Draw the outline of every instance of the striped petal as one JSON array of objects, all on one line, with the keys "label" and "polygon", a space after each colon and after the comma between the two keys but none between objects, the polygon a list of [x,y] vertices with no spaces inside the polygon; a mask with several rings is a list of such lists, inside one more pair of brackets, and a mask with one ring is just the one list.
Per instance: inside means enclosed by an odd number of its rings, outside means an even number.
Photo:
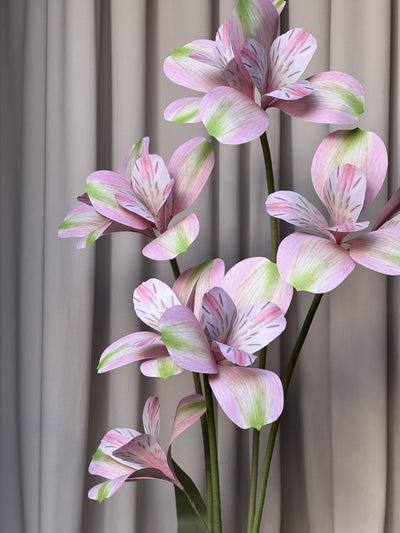
[{"label": "striped petal", "polygon": [[278,376],[272,372],[260,369],[239,367],[226,364],[218,364],[218,374],[209,377],[209,383],[219,404],[227,416],[238,426],[244,429],[252,427],[259,430],[265,425],[271,423],[279,417],[283,408],[283,391],[281,382]]},{"label": "striped petal", "polygon": [[255,86],[256,86],[262,95],[267,91],[268,72],[268,59],[267,54],[263,46],[259,42],[254,39],[249,38],[244,41],[241,53],[241,60]]},{"label": "striped petal", "polygon": [[105,499],[113,495],[128,478],[130,474],[129,473],[125,475],[105,482],[104,482],[93,487],[89,490],[88,495],[89,498],[101,502]]},{"label": "striped petal", "polygon": [[203,122],[207,129],[208,133],[216,138],[221,142],[227,144],[241,144],[247,142],[256,138],[266,131],[269,121],[267,114],[251,99],[233,88],[227,87],[216,87],[204,96],[200,105],[200,115]]},{"label": "striped petal", "polygon": [[165,311],[160,320],[161,334],[161,338],[167,347],[171,357],[180,367],[190,371],[211,374],[217,372],[217,368],[206,337],[202,328],[192,311],[184,306],[176,306]]},{"label": "striped petal", "polygon": [[358,237],[350,241],[350,254],[353,260],[362,265],[370,269],[384,274],[393,275],[400,275],[400,227],[385,227]]},{"label": "striped petal", "polygon": [[375,133],[356,129],[350,130],[338,130],[327,136],[320,144],[314,156],[311,169],[311,175],[315,190],[320,198],[324,202],[324,183],[336,168],[344,164],[351,164],[359,168],[365,173],[367,180],[367,186],[363,210],[371,203],[380,190],[386,175],[388,163],[387,150],[382,140]]},{"label": "striped petal", "polygon": [[206,325],[212,340],[220,341],[225,343],[228,337],[231,329],[236,318],[237,314],[236,306],[228,294],[224,290],[219,287],[215,287],[204,295],[202,307]]},{"label": "striped petal", "polygon": [[206,412],[206,406],[204,398],[199,394],[192,394],[182,399],[179,403],[176,410],[170,442],[170,446],[175,439],[175,438],[192,425]]},{"label": "striped petal", "polygon": [[282,277],[298,291],[307,291],[315,293],[324,293],[334,289],[349,275],[356,265],[346,250],[335,243],[313,235],[302,233],[294,233],[285,238],[279,246],[277,257],[277,266]]},{"label": "striped petal", "polygon": [[257,357],[251,354],[233,347],[217,341],[213,341],[212,346],[212,350],[218,363],[224,359],[240,366],[250,366],[254,362]]},{"label": "striped petal", "polygon": [[309,95],[313,92],[313,88],[309,81],[305,80],[301,80],[293,84],[268,92],[262,96],[261,105],[263,109],[274,105],[275,99],[288,100],[297,100],[304,97]]},{"label": "striped petal", "polygon": [[219,27],[216,35],[214,53],[216,63],[217,63],[223,70],[234,57],[229,35],[228,25],[227,21]]},{"label": "striped petal", "polygon": [[121,166],[117,173],[123,176],[130,182],[132,174],[132,171],[137,159],[143,155],[149,153],[149,137],[143,137],[139,142],[132,146],[129,152],[125,158]]},{"label": "striped petal", "polygon": [[[398,225],[398,216],[394,217],[400,210],[400,187],[391,197],[386,204],[384,208],[378,218],[373,228],[373,230],[383,227],[392,226],[394,221],[396,226]],[[396,218],[396,221],[393,219]]]},{"label": "striped petal", "polygon": [[157,377],[165,379],[171,376],[177,375],[183,372],[183,369],[178,366],[171,358],[168,353],[168,356],[156,359],[148,360],[142,363],[140,367],[142,374],[148,377]]},{"label": "striped petal", "polygon": [[[58,231],[58,236],[61,238],[74,237],[81,237],[77,244],[77,248],[80,249],[88,246],[94,242],[109,229],[113,222],[99,214],[93,207],[84,204],[79,206],[69,213],[60,225]],[[123,226],[124,227],[119,226],[122,231],[122,229],[129,230],[130,228]]]},{"label": "striped petal", "polygon": [[[182,304],[179,299],[170,287],[163,282],[155,278],[151,278],[137,287],[133,294],[133,301],[136,314],[145,324],[157,331],[160,331],[159,321],[164,312],[171,307]],[[159,337],[155,334],[152,335]]]},{"label": "striped petal", "polygon": [[199,114],[199,106],[201,101],[201,97],[186,97],[174,101],[168,105],[164,112],[164,117],[166,120],[174,122],[175,124],[188,123],[194,123],[202,121]]},{"label": "striped petal", "polygon": [[[128,466],[112,457],[112,452],[119,447],[125,444],[141,433],[135,432],[130,438],[114,448],[110,453],[107,453],[99,447],[93,456],[89,466],[89,473],[101,476],[107,479],[113,479],[127,474],[129,475],[134,470],[132,466]],[[117,429],[109,433],[121,431]],[[124,429],[123,431],[128,431]]]},{"label": "striped petal", "polygon": [[197,237],[200,228],[199,226],[199,222],[195,214],[190,214],[173,226],[159,236],[143,248],[142,253],[147,257],[154,260],[166,260],[174,258],[187,250]]},{"label": "striped petal", "polygon": [[160,403],[158,397],[154,396],[150,396],[146,401],[143,410],[143,421],[144,433],[153,436],[159,442],[160,424]]}]

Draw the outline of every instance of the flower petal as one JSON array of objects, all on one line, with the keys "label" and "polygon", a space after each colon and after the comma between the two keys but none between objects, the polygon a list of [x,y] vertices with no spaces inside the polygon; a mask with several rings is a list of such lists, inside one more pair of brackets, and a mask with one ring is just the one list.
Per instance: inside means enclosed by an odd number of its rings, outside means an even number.
[{"label": "flower petal", "polygon": [[199,106],[201,101],[201,97],[186,97],[171,102],[164,111],[164,117],[166,120],[174,122],[175,124],[188,123],[194,123],[202,121],[199,115]]},{"label": "flower petal", "polygon": [[170,442],[171,445],[175,438],[192,425],[206,412],[206,406],[204,398],[199,394],[192,394],[182,399],[179,403],[176,410]]},{"label": "flower petal", "polygon": [[227,87],[216,87],[210,91],[204,96],[200,105],[200,115],[203,122],[207,129],[208,133],[216,138],[221,142],[227,144],[241,144],[247,142],[256,138],[266,131],[269,121],[268,115],[251,99],[233,88]]},{"label": "flower petal", "polygon": [[[93,207],[83,204],[71,211],[65,218],[59,227],[58,235],[60,238],[75,237],[82,237],[77,244],[78,249],[89,246],[109,229],[113,222],[99,214]],[[131,228],[119,226],[120,230],[124,229],[128,230]]]},{"label": "flower petal", "polygon": [[118,171],[118,173],[126,178],[130,183],[133,168],[137,159],[144,154],[149,154],[149,137],[145,137],[132,146],[129,152],[125,158],[121,166]]},{"label": "flower petal", "polygon": [[390,221],[393,216],[397,214],[400,210],[400,187],[391,197],[386,204],[384,208],[378,218],[373,228],[375,230],[384,225],[386,226]]},{"label": "flower petal", "polygon": [[350,254],[353,260],[362,265],[373,270],[384,274],[393,275],[400,275],[400,227],[385,227],[360,236],[350,241]]},{"label": "flower petal", "polygon": [[251,38],[249,38],[244,41],[241,53],[241,60],[255,86],[256,86],[262,95],[267,91],[268,72],[268,61],[267,54],[263,46],[259,42]]},{"label": "flower petal", "polygon": [[155,278],[151,278],[137,287],[133,294],[133,301],[136,314],[143,322],[155,330],[159,331],[159,321],[163,313],[169,308],[178,305],[182,304],[171,288],[163,282]]},{"label": "flower petal", "polygon": [[89,490],[88,495],[89,498],[101,502],[105,499],[108,498],[114,494],[126,480],[130,475],[129,473],[125,475],[105,482],[104,482],[93,487]]},{"label": "flower petal", "polygon": [[228,294],[221,287],[215,287],[204,295],[202,307],[206,325],[212,340],[219,341],[225,343],[228,337],[234,321],[236,319],[237,313],[236,306]]},{"label": "flower petal", "polygon": [[168,356],[156,359],[148,360],[142,363],[140,367],[142,374],[148,377],[159,377],[165,379],[171,376],[177,375],[183,372],[183,369],[178,366],[171,358],[168,352]]},{"label": "flower petal", "polygon": [[218,374],[209,377],[209,383],[219,404],[228,417],[238,426],[244,429],[252,427],[259,430],[265,425],[271,423],[279,417],[283,408],[283,391],[281,382],[278,376],[272,372],[260,369],[238,367],[227,364],[218,364]]},{"label": "flower petal", "polygon": [[[128,440],[127,440],[116,447],[108,454],[99,447],[93,455],[89,467],[89,473],[107,478],[108,479],[113,479],[127,474],[129,475],[134,469],[130,466],[124,464],[112,457],[112,451],[113,451],[141,433],[135,432]],[[120,430],[117,429],[113,432]]]},{"label": "flower petal", "polygon": [[213,341],[212,346],[212,350],[217,361],[219,362],[225,359],[231,362],[240,366],[249,366],[254,362],[257,357],[244,351],[240,350],[236,348],[217,341]]},{"label": "flower petal", "polygon": [[283,240],[278,248],[277,263],[281,276],[297,290],[302,290],[317,293],[325,293],[337,287],[351,272],[356,265],[349,255],[348,251],[335,243],[313,235],[297,232],[290,235]]},{"label": "flower petal", "polygon": [[293,84],[268,92],[262,96],[262,101],[261,105],[263,109],[274,105],[275,99],[288,100],[297,100],[306,96],[307,96],[313,92],[313,88],[309,81],[305,80],[301,80]]},{"label": "flower petal", "polygon": [[229,23],[225,22],[219,28],[216,35],[214,53],[216,63],[217,63],[223,70],[234,57],[229,35],[228,24]]},{"label": "flower petal", "polygon": [[143,410],[143,421],[144,433],[153,436],[159,442],[160,422],[160,403],[158,397],[154,396],[150,396],[146,401]]}]

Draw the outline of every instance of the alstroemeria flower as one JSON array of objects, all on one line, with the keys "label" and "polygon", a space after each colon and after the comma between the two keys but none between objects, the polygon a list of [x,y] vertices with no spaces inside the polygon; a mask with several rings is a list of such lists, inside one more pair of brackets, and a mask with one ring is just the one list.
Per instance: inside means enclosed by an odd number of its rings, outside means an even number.
[{"label": "alstroemeria flower", "polygon": [[[241,144],[256,138],[266,131],[269,121],[266,111],[269,107],[277,107],[289,115],[311,122],[339,124],[353,123],[363,111],[364,93],[362,86],[353,77],[341,72],[322,72],[303,80],[299,80],[316,50],[317,44],[315,38],[304,29],[295,28],[277,38],[279,19],[277,7],[269,0],[239,0],[228,21],[219,28],[215,41],[204,39],[193,41],[173,52],[164,62],[164,73],[174,82],[185,87],[206,93],[205,97],[191,97],[180,99],[170,104],[165,111],[165,118],[176,123],[202,121],[210,134],[225,144]],[[284,3],[278,2],[281,10]]]},{"label": "alstroemeria flower", "polygon": [[171,456],[171,446],[176,437],[200,418],[206,410],[205,402],[202,396],[197,393],[183,398],[178,404],[174,420],[172,433],[167,454],[165,454],[159,443],[160,411],[159,401],[157,397],[149,397],[145,404],[143,411],[143,420],[144,434],[129,428],[119,428],[109,431],[102,440],[99,447],[93,456],[89,468],[91,474],[102,476],[106,481],[93,487],[88,494],[89,498],[100,501],[111,496],[124,482],[135,481],[143,479],[160,479],[170,481],[182,489],[181,485],[175,474]]},{"label": "alstroemeria flower", "polygon": [[387,204],[370,232],[357,236],[348,236],[368,228],[369,222],[358,222],[359,215],[374,199],[382,186],[386,173],[388,161],[385,145],[376,134],[355,129],[350,131],[336,131],[323,140],[314,157],[312,167],[312,178],[315,189],[330,214],[332,223],[328,223],[324,215],[300,194],[290,191],[279,191],[268,196],[266,206],[268,213],[302,228],[320,233],[323,237],[297,231],[284,239],[278,248],[277,265],[281,276],[297,289],[318,293],[328,292],[338,286],[351,272],[357,263],[381,273],[394,275],[400,273],[400,215],[396,214],[400,209],[400,190],[396,192]]},{"label": "alstroemeria flower", "polygon": [[78,198],[84,204],[71,211],[59,227],[59,237],[81,237],[76,248],[82,248],[91,244],[103,234],[126,230],[144,234],[153,240],[143,250],[143,254],[151,259],[160,260],[172,259],[186,250],[197,237],[199,230],[199,222],[195,214],[190,214],[170,227],[168,227],[174,217],[192,205],[205,185],[214,165],[214,156],[211,144],[203,138],[199,137],[187,141],[174,152],[167,168],[162,158],[158,155],[148,153],[149,138],[144,138],[132,147],[118,172],[106,171],[96,171],[87,178],[86,194]]}]

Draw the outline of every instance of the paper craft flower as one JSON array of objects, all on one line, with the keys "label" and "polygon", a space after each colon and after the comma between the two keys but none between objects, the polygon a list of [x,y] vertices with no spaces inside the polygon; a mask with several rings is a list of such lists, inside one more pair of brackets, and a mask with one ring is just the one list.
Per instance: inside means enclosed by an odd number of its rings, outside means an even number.
[{"label": "paper craft flower", "polygon": [[197,237],[199,230],[199,222],[195,214],[191,214],[169,227],[170,223],[175,216],[190,207],[201,191],[211,173],[214,163],[214,154],[210,143],[201,137],[193,138],[182,145],[174,152],[167,168],[162,158],[158,155],[148,153],[149,138],[146,137],[133,146],[117,173],[109,171],[96,171],[87,178],[86,194],[78,198],[84,203],[69,213],[59,227],[59,237],[80,237],[76,248],[82,248],[90,245],[103,234],[119,231],[129,231],[141,233],[153,240],[143,248],[143,254],[151,259],[160,260],[172,259],[186,250]]},{"label": "paper craft flower", "polygon": [[101,501],[115,493],[124,482],[135,481],[143,479],[161,479],[169,481],[182,488],[180,483],[175,474],[171,456],[171,446],[174,439],[200,418],[206,410],[205,401],[201,395],[193,394],[182,399],[177,407],[167,454],[165,454],[159,443],[160,411],[159,399],[155,397],[149,397],[145,404],[143,411],[143,420],[144,434],[129,428],[119,428],[109,431],[102,440],[99,447],[93,456],[89,468],[89,473],[101,476],[108,480],[93,487],[88,493],[89,498]]},{"label": "paper craft flower", "polygon": [[[170,80],[185,87],[206,93],[204,97],[189,97],[174,101],[165,109],[165,118],[176,123],[203,121],[209,134],[226,144],[241,144],[256,138],[267,130],[269,119],[265,111],[270,107],[277,107],[289,115],[311,122],[341,124],[353,123],[363,111],[364,101],[364,91],[359,82],[345,73],[332,71],[319,73],[304,80],[299,80],[316,50],[317,44],[315,38],[304,29],[295,28],[277,38],[279,19],[278,10],[270,0],[239,0],[228,21],[219,28],[215,41],[204,39],[193,41],[174,51],[164,62],[164,71]],[[277,2],[281,10],[283,2]]]}]

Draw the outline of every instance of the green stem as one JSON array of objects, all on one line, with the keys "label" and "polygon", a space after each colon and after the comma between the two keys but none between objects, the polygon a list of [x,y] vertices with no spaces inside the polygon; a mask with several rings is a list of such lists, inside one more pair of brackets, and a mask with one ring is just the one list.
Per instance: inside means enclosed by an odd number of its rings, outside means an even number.
[{"label": "green stem", "polygon": [[211,388],[208,381],[208,375],[204,374],[204,387],[207,410],[209,444],[211,463],[213,498],[214,529],[215,533],[222,533],[221,503],[220,498],[219,473],[218,462],[218,456],[215,423],[213,399]]},{"label": "green stem", "polygon": [[[260,482],[259,489],[254,518],[252,533],[259,533],[260,526],[270,468],[275,443],[280,421],[280,417],[271,425]],[[285,397],[301,350],[320,302],[322,298],[322,294],[316,294],[314,297],[299,334],[291,355],[282,384]]]},{"label": "green stem", "polygon": [[251,533],[254,517],[255,511],[257,490],[258,474],[259,450],[260,437],[260,433],[258,429],[253,429],[252,442],[252,453],[251,472],[251,476],[249,496],[249,503],[248,518],[247,533]]},{"label": "green stem", "polygon": [[[264,132],[260,137],[263,152],[265,169],[266,174],[268,194],[275,192],[274,176],[273,173],[272,162],[270,150],[266,132]],[[271,243],[271,260],[276,263],[276,258],[278,246],[278,223],[276,218],[271,216],[270,219]]]},{"label": "green stem", "polygon": [[180,271],[176,258],[174,258],[169,260],[174,274],[176,280],[179,277],[180,273]]}]

